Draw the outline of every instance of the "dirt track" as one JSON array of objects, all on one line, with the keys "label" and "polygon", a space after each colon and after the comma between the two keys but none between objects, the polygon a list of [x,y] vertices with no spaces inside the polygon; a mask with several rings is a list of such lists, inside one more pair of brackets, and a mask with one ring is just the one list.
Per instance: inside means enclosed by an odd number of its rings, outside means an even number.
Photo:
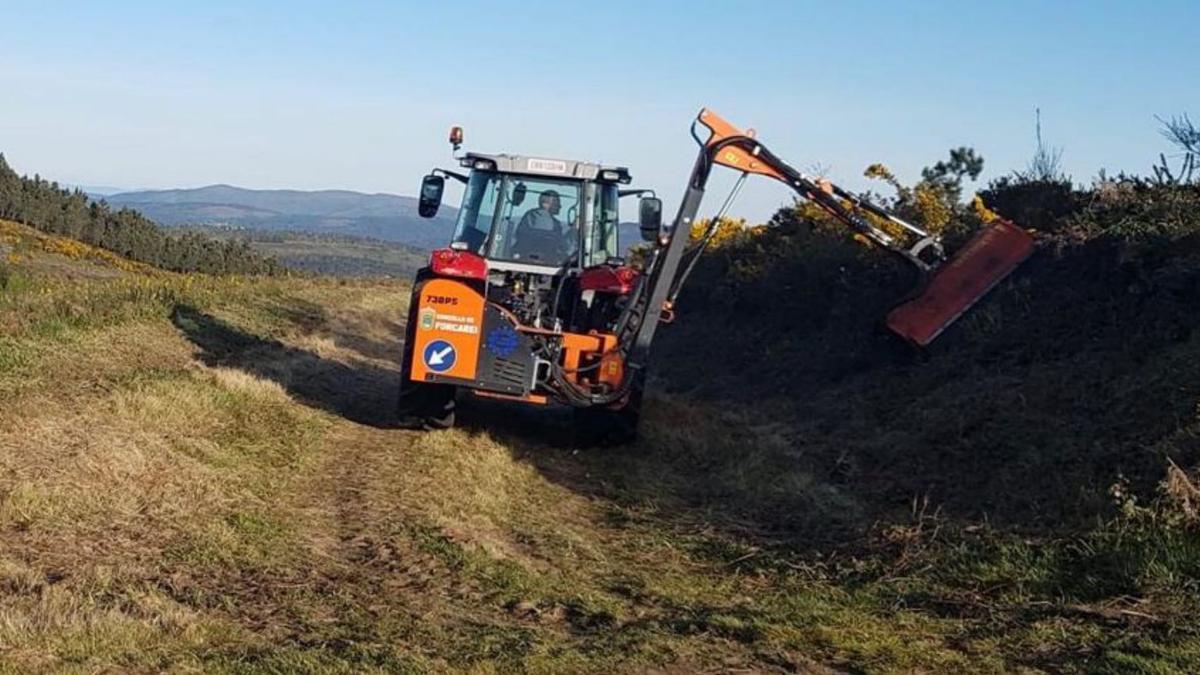
[{"label": "dirt track", "polygon": [[[45,379],[23,382],[4,411],[0,437],[4,493],[0,623],[0,652],[14,668],[67,666],[156,668],[165,664],[219,667],[342,668],[350,665],[424,669],[505,663],[554,670],[565,664],[604,671],[621,663],[637,668],[717,661],[723,669],[756,661],[744,642],[705,629],[696,612],[714,613],[711,596],[699,608],[661,595],[660,582],[692,597],[692,584],[722,569],[676,548],[692,534],[661,531],[654,512],[602,498],[610,479],[574,459],[578,450],[541,443],[570,437],[561,414],[466,406],[466,429],[428,435],[391,428],[401,305],[375,290],[319,288],[296,297],[230,303],[207,311],[181,304],[164,320],[104,328],[39,353],[31,367]],[[761,580],[719,580],[725,601],[741,606]]]}]

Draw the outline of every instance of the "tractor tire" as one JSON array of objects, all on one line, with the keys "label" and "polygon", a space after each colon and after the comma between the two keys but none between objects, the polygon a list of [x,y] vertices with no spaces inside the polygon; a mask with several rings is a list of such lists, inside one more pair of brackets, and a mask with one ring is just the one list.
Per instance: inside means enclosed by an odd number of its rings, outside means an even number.
[{"label": "tractor tire", "polygon": [[456,421],[456,389],[453,385],[417,383],[406,381],[401,387],[397,408],[398,426],[402,428],[428,430],[443,430],[453,428]]},{"label": "tractor tire", "polygon": [[617,409],[601,407],[574,408],[575,433],[577,444],[586,447],[611,447],[630,444],[636,440],[644,389],[645,376],[643,371],[635,374],[629,395],[624,405]]},{"label": "tractor tire", "polygon": [[424,269],[417,275],[410,301],[410,307],[405,329],[404,352],[401,368],[401,381],[397,404],[397,426],[408,429],[441,430],[453,428],[456,421],[456,399],[457,387],[452,385],[416,382],[410,379],[413,355],[411,346],[415,335],[417,300]]}]

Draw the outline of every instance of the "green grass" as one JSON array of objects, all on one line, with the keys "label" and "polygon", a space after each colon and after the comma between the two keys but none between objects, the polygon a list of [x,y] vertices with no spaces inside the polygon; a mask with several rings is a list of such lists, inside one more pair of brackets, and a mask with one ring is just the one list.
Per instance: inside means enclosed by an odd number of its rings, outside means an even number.
[{"label": "green grass", "polygon": [[[978,494],[1012,494],[1000,519],[974,509],[963,486],[943,491],[932,479],[978,479],[968,459],[991,471],[1004,459],[1033,463],[1039,449],[1076,462],[1095,446],[1083,434],[1119,434],[1157,458],[1183,455],[1200,431],[1191,390],[1172,389],[1173,377],[1190,377],[1193,341],[1176,340],[1133,368],[1117,359],[1117,346],[1052,360],[1044,378],[1075,399],[1098,387],[1096,378],[1067,382],[1067,374],[1101,363],[1123,386],[1093,418],[1093,427],[1054,427],[1052,401],[1014,390],[1004,361],[974,367],[988,394],[949,372],[979,351],[829,380],[797,368],[806,396],[798,408],[765,393],[754,400],[716,399],[665,369],[648,399],[640,444],[603,452],[571,445],[566,415],[487,403],[465,405],[463,429],[422,435],[389,428],[398,367],[391,355],[407,295],[402,284],[301,279],[122,278],[75,281],[35,276],[0,297],[0,539],[0,672],[113,670],[247,672],[581,672],[840,669],[855,672],[1195,672],[1200,664],[1200,543],[1179,491],[1130,480],[1113,496],[1105,480],[1057,493],[1011,480],[1039,464],[1003,469]],[[1010,430],[995,414],[1019,395],[1033,401]],[[1028,516],[1039,503],[1076,516],[1054,524]],[[1100,452],[1087,467],[1060,467],[1062,477],[1106,469]],[[1012,306],[983,307],[999,325],[1012,321]],[[1187,415],[1157,404],[1172,390]],[[897,397],[902,391],[932,412],[918,413]],[[688,326],[664,346],[679,350]]]}]

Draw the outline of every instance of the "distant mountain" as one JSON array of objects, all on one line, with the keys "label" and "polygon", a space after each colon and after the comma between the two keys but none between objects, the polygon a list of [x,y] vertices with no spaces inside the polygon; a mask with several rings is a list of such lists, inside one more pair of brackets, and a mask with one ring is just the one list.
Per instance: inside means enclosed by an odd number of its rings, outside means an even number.
[{"label": "distant mountain", "polygon": [[623,222],[618,224],[618,237],[622,255],[629,256],[630,249],[643,243],[641,235],[640,229],[637,223]]},{"label": "distant mountain", "polygon": [[112,194],[131,191],[127,188],[124,188],[111,186],[65,183],[59,183],[62,188],[70,190],[80,190],[93,199],[100,199]]},{"label": "distant mountain", "polygon": [[417,199],[393,194],[368,194],[344,190],[301,191],[297,190],[255,190],[226,185],[215,185],[202,188],[127,192],[110,195],[104,198],[109,204],[134,208],[164,225],[229,225],[266,230],[292,230],[306,232],[370,237],[427,249],[445,245],[451,238],[457,209],[444,205],[437,218],[424,220],[417,215]]}]

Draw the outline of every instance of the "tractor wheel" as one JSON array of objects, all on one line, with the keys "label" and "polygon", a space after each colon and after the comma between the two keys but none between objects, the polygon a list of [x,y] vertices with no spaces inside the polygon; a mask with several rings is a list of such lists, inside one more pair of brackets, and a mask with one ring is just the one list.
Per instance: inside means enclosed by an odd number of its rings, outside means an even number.
[{"label": "tractor wheel", "polygon": [[453,385],[417,383],[406,381],[401,387],[397,409],[398,427],[412,429],[435,430],[451,429],[454,425],[456,420],[456,389]]},{"label": "tractor wheel", "polygon": [[456,396],[457,386],[445,384],[414,382],[410,378],[412,355],[406,344],[406,353],[402,363],[400,389],[397,404],[398,425],[403,428],[431,430],[448,429],[455,425]]},{"label": "tractor wheel", "polygon": [[635,374],[629,395],[624,405],[617,410],[598,406],[574,409],[576,439],[579,445],[587,447],[610,447],[632,443],[636,439],[644,388],[644,371]]},{"label": "tractor wheel", "polygon": [[430,430],[449,429],[455,425],[456,387],[452,385],[415,382],[410,379],[413,358],[412,349],[416,326],[416,312],[422,275],[419,271],[412,293],[404,340],[404,354],[401,367],[401,382],[397,405],[398,426],[402,428]]}]

